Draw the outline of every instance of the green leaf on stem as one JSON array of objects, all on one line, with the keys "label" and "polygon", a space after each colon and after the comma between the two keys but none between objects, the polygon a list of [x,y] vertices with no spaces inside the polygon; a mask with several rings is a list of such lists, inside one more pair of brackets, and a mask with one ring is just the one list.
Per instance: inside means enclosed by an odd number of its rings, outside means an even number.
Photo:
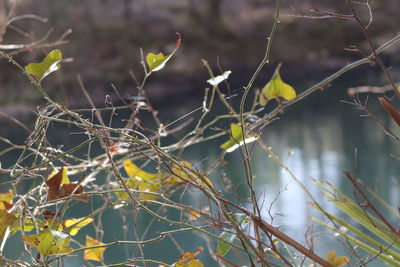
[{"label": "green leaf on stem", "polygon": [[263,87],[259,98],[260,105],[265,106],[269,100],[282,98],[288,101],[292,100],[296,98],[296,92],[294,88],[290,85],[284,82],[281,77],[279,71],[279,69],[277,69],[274,74],[270,81]]},{"label": "green leaf on stem", "polygon": [[[236,234],[232,232],[229,232],[225,231],[221,233],[219,237],[225,241],[219,240],[218,243],[218,253],[220,256],[224,256],[225,255],[231,250],[231,245],[228,243],[232,243],[234,241]],[[226,240],[228,242],[225,242]]]},{"label": "green leaf on stem", "polygon": [[238,124],[232,123],[230,126],[230,130],[231,138],[220,146],[220,148],[225,150],[229,153],[232,152],[241,146],[245,143],[247,144],[253,142],[257,140],[257,137],[254,135],[244,134],[242,133],[242,129]]},{"label": "green leaf on stem", "polygon": [[25,69],[29,74],[33,76],[40,82],[44,78],[51,73],[60,69],[60,65],[59,63],[62,59],[62,55],[61,50],[57,49],[52,51],[45,57],[41,63],[31,63],[26,66]]},{"label": "green leaf on stem", "polygon": [[178,35],[178,39],[176,43],[175,48],[172,53],[167,56],[166,56],[162,53],[156,54],[152,53],[148,53],[146,56],[146,61],[149,68],[149,72],[147,74],[148,77],[152,72],[158,71],[165,67],[165,65],[175,53],[179,47],[181,40],[179,33]]}]

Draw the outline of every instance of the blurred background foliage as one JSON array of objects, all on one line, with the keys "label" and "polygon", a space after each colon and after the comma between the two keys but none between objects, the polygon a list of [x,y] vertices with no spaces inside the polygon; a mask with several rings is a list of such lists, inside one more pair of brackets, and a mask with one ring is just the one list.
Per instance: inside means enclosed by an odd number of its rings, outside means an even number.
[{"label": "blurred background foliage", "polygon": [[[204,57],[219,72],[218,67],[232,70],[239,87],[241,80],[247,79],[251,71],[259,62],[264,52],[267,35],[272,25],[275,1],[251,0],[73,0],[66,1],[50,0],[37,1],[19,0],[13,15],[34,14],[48,19],[47,23],[27,19],[13,22],[4,34],[2,44],[21,44],[40,39],[53,29],[46,42],[54,42],[69,28],[73,32],[65,38],[70,42],[55,48],[60,48],[68,62],[62,63],[62,71],[57,73],[57,78],[46,81],[45,87],[50,94],[69,106],[80,106],[81,92],[78,88],[76,74],[81,74],[93,98],[103,102],[105,94],[115,95],[110,84],[114,84],[122,96],[135,94],[135,84],[129,74],[131,69],[139,79],[143,74],[140,62],[140,47],[145,52],[170,52],[174,48],[177,32],[181,33],[183,40],[181,47],[169,66],[148,83],[146,89],[153,100],[165,102],[172,98],[180,98],[193,93],[203,94],[207,72],[200,61]],[[364,53],[369,53],[368,45],[360,29],[353,20],[332,18],[318,19],[319,14],[314,13],[309,0],[282,0],[281,22],[273,44],[272,63],[284,62],[283,76],[296,79],[324,70],[337,69],[349,60],[362,57]],[[28,104],[38,104],[41,97],[17,71],[1,58],[0,90],[2,94],[0,106],[8,106],[11,112],[20,112]],[[400,19],[398,13],[400,2],[396,0],[384,0],[371,2],[373,20],[368,29],[376,47],[399,31]],[[28,49],[14,56],[23,65],[29,62],[41,60],[52,48],[43,48],[32,51]],[[349,12],[345,1],[318,0],[314,2],[323,10],[345,14]],[[369,9],[364,5],[359,5],[358,10],[365,23],[369,21]],[[9,12],[14,0],[7,0],[0,4],[3,16]],[[400,60],[393,49],[391,54],[384,55],[392,62]],[[266,71],[271,73],[275,63]]]}]

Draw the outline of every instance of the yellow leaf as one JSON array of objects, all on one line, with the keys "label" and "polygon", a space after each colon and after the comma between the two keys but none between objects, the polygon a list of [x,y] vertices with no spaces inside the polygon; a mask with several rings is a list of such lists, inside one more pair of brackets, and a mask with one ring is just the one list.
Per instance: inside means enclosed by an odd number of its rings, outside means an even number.
[{"label": "yellow leaf", "polygon": [[276,70],[274,75],[270,81],[263,87],[259,98],[259,101],[262,106],[265,106],[269,100],[276,98],[278,98],[276,99],[282,98],[289,101],[295,99],[296,97],[296,92],[294,88],[282,80],[278,70]]},{"label": "yellow leaf", "polygon": [[[85,249],[84,254],[84,259],[87,260],[91,260],[99,262],[103,262],[104,257],[103,255],[106,248],[104,247],[96,247],[98,248]],[[86,244],[85,242],[86,247],[92,247],[101,246],[105,245],[105,244],[88,236],[86,238]]]},{"label": "yellow leaf", "polygon": [[51,73],[60,69],[60,66],[59,61],[60,63],[62,59],[62,55],[61,50],[57,49],[52,51],[44,58],[42,62],[38,63],[31,63],[26,66],[25,69],[28,73],[36,78],[39,82],[45,77]]},{"label": "yellow leaf", "polygon": [[14,222],[18,219],[13,215],[4,210],[0,210],[0,240],[2,239],[8,227],[14,224]]},{"label": "yellow leaf", "polygon": [[192,253],[193,252],[185,252],[179,259],[175,264],[175,267],[204,267],[204,264],[198,259],[195,257],[204,249],[201,247],[199,247],[197,251]]},{"label": "yellow leaf", "polygon": [[[127,187],[132,189],[136,189],[137,185],[138,184],[131,179],[127,180],[126,179],[125,183]],[[121,200],[125,200],[129,197],[128,193],[124,191],[125,192],[115,192],[115,193],[118,197]]]},{"label": "yellow leaf", "polygon": [[64,230],[70,234],[70,235],[75,236],[78,232],[80,229],[89,224],[92,222],[93,222],[93,218],[87,218],[82,220],[82,218],[78,218],[76,219],[69,219],[65,220],[64,224],[66,228],[66,230]]},{"label": "yellow leaf", "polygon": [[210,179],[204,175],[203,175],[194,171],[195,169],[191,162],[185,161],[181,161],[182,166],[176,164],[171,168],[173,175],[164,181],[169,184],[167,185],[172,185],[178,183],[186,181],[192,181],[198,184],[205,186],[209,185],[212,186],[212,183]]},{"label": "yellow leaf", "polygon": [[9,191],[10,192],[4,193],[0,193],[0,201],[5,201],[9,203],[12,203],[12,201],[14,197],[14,192],[11,188]]},{"label": "yellow leaf", "polygon": [[[132,182],[125,182],[128,186],[134,189],[138,187],[139,191],[144,192],[139,194],[140,199],[145,200],[152,200],[156,198],[156,194],[148,194],[145,192],[156,193],[160,192],[160,185],[161,181],[165,179],[168,175],[164,173],[150,173],[145,171],[141,169],[130,160],[126,159],[124,162],[124,168],[129,177],[131,178]],[[128,197],[127,193],[118,193],[121,199]]]},{"label": "yellow leaf", "polygon": [[44,256],[53,255],[67,254],[73,250],[69,246],[70,238],[67,234],[60,232],[54,231],[47,228],[42,232],[38,234],[34,235],[26,235],[22,237],[22,240],[28,245],[36,249],[38,252]]},{"label": "yellow leaf", "polygon": [[337,256],[337,254],[335,250],[333,250],[328,252],[326,257],[327,261],[334,265],[338,267],[346,265],[348,262],[349,264],[349,258],[345,256]]},{"label": "yellow leaf", "polygon": [[158,175],[158,174],[149,173],[145,171],[142,170],[130,160],[129,159],[125,159],[123,165],[126,172],[130,178],[134,181],[139,181],[145,180],[149,182],[151,182],[157,179]]},{"label": "yellow leaf", "polygon": [[[151,193],[159,193],[160,191],[160,185],[157,183],[150,183],[142,182],[138,184],[138,188],[141,193],[139,194],[139,198],[142,200],[152,200],[156,199],[157,195]],[[148,194],[149,193],[151,194]]]},{"label": "yellow leaf", "polygon": [[0,193],[0,210],[7,210],[11,208],[12,207],[12,203],[14,196],[14,192],[11,188],[8,193]]}]

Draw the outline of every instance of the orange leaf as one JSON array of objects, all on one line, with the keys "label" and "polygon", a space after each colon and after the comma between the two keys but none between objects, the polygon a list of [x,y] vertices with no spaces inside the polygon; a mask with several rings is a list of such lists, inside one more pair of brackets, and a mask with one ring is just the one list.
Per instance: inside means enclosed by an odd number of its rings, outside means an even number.
[{"label": "orange leaf", "polygon": [[204,264],[198,259],[195,257],[204,249],[201,247],[200,246],[196,252],[185,252],[179,259],[176,263],[175,266],[178,267],[204,267]]},{"label": "orange leaf", "polygon": [[[97,247],[99,248],[95,248],[85,249],[84,255],[84,259],[87,260],[91,260],[101,262],[103,262],[104,257],[103,255],[106,248],[104,247]],[[86,247],[93,247],[105,245],[103,243],[88,236],[86,238],[86,244],[85,242]]]}]

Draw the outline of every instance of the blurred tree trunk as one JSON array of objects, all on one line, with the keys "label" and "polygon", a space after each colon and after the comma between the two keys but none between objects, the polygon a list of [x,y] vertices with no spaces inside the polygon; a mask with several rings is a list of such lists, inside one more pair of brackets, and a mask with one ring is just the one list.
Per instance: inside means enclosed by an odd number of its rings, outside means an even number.
[{"label": "blurred tree trunk", "polygon": [[207,24],[208,32],[212,34],[219,34],[223,32],[224,32],[224,27],[222,19],[221,8],[221,7],[223,0],[207,0],[207,9],[206,7],[207,12],[206,17],[207,15]]}]

